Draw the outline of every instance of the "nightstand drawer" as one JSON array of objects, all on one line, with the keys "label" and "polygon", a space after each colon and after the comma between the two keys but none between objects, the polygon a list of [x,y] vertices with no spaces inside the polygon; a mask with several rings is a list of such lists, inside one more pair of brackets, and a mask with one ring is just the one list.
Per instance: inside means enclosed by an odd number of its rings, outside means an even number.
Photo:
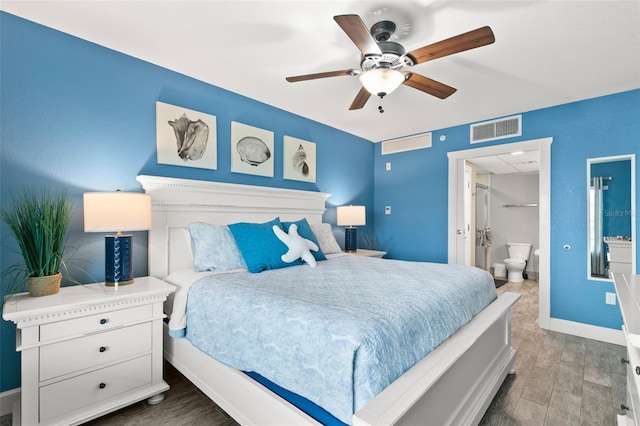
[{"label": "nightstand drawer", "polygon": [[151,383],[152,371],[151,354],[139,358],[46,386],[41,387],[39,391],[40,403],[40,424],[46,424],[58,417],[99,404],[106,399],[117,396],[131,390]]},{"label": "nightstand drawer", "polygon": [[136,355],[150,353],[152,348],[152,326],[151,321],[133,326],[122,328],[43,346],[40,349],[40,381],[43,381],[84,369]]},{"label": "nightstand drawer", "polygon": [[40,326],[40,341],[44,342],[59,339],[70,336],[76,336],[110,329],[139,321],[143,321],[152,318],[152,307],[148,305],[135,307],[108,312],[47,324]]}]

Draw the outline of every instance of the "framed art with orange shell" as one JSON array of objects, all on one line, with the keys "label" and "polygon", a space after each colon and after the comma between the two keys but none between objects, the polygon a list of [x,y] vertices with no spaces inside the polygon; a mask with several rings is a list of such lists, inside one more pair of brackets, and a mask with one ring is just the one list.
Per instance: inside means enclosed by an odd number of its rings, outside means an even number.
[{"label": "framed art with orange shell", "polygon": [[217,170],[217,125],[215,116],[201,112],[156,101],[156,126],[157,160],[158,164],[165,164]]},{"label": "framed art with orange shell", "polygon": [[284,136],[283,143],[283,175],[284,179],[295,180],[314,183],[316,182],[316,145],[315,143],[289,136]]},{"label": "framed art with orange shell", "polygon": [[232,121],[231,124],[231,172],[249,174],[270,177],[274,177],[274,132],[262,129],[241,123]]}]

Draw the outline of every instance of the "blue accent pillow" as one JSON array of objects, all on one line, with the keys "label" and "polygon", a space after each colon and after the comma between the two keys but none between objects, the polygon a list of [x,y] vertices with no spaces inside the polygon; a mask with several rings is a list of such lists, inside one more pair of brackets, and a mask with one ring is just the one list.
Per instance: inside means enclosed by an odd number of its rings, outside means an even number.
[{"label": "blue accent pillow", "polygon": [[325,255],[320,248],[320,245],[308,222],[306,218],[304,218],[295,222],[282,222],[282,225],[285,232],[289,233],[289,228],[291,224],[295,223],[298,228],[298,234],[303,238],[311,241],[317,245],[319,249],[318,251],[311,251],[311,254],[315,257],[316,261],[327,260]]},{"label": "blue accent pillow", "polygon": [[207,223],[198,222],[192,223],[188,226],[191,239],[191,245],[193,256],[193,266],[196,271],[205,271],[239,269],[246,268],[246,265],[233,236],[227,226],[214,225]]},{"label": "blue accent pillow", "polygon": [[228,225],[229,229],[233,235],[240,251],[250,272],[255,273],[261,272],[265,270],[282,268],[302,264],[300,259],[291,263],[287,263],[282,260],[281,256],[288,251],[287,246],[277,238],[272,229],[273,225],[275,225],[282,229],[282,225],[278,217],[269,222],[259,224],[242,222]]}]

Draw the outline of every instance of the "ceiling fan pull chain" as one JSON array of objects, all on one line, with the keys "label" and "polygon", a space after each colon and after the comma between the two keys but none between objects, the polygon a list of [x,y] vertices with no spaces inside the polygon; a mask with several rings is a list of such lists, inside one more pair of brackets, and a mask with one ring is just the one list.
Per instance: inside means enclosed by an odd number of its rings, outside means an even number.
[{"label": "ceiling fan pull chain", "polygon": [[380,96],[379,99],[380,99],[378,109],[380,113],[384,113],[384,110],[382,104],[383,96]]}]

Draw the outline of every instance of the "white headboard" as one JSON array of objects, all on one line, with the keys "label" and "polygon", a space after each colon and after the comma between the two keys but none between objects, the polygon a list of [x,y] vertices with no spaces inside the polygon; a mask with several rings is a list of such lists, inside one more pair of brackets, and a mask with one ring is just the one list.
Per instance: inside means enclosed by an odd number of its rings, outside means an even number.
[{"label": "white headboard", "polygon": [[283,221],[293,221],[306,217],[310,223],[321,223],[326,201],[331,194],[307,191],[184,179],[139,175],[137,180],[152,199],[152,228],[149,232],[148,243],[149,275],[162,278],[177,270],[191,267],[192,263],[189,238],[185,229],[191,222],[204,222],[221,225],[239,222],[265,222],[279,216]]}]

